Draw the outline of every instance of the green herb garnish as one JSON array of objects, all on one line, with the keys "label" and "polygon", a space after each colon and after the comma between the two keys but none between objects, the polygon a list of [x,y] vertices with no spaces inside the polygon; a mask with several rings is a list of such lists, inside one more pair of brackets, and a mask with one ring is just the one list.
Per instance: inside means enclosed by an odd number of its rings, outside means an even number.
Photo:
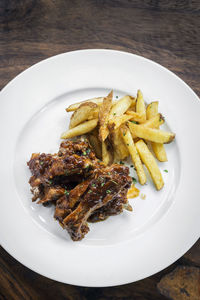
[{"label": "green herb garnish", "polygon": [[40,165],[43,165],[45,163],[42,161],[40,161]]},{"label": "green herb garnish", "polygon": [[135,124],[137,124],[137,122],[135,121],[129,121]]},{"label": "green herb garnish", "polygon": [[101,187],[103,187],[105,184],[106,183],[101,183]]},{"label": "green herb garnish", "polygon": [[96,185],[94,183],[90,186],[95,187]]},{"label": "green herb garnish", "polygon": [[88,193],[92,193],[92,190],[89,190]]},{"label": "green herb garnish", "polygon": [[66,194],[64,195],[67,195],[68,197],[69,193],[66,189],[64,193]]},{"label": "green herb garnish", "polygon": [[168,170],[166,169],[162,171],[164,171],[164,172],[168,173]]},{"label": "green herb garnish", "polygon": [[132,177],[133,184],[134,183],[138,182],[137,181],[136,178]]},{"label": "green herb garnish", "polygon": [[118,96],[115,97],[118,99]]},{"label": "green herb garnish", "polygon": [[124,165],[124,162],[120,161],[120,164],[123,165]]},{"label": "green herb garnish", "polygon": [[85,152],[84,150],[83,155],[87,155],[86,150]]},{"label": "green herb garnish", "polygon": [[109,194],[111,193],[111,190],[106,190],[106,193]]},{"label": "green herb garnish", "polygon": [[113,113],[114,117],[116,114],[117,113]]}]

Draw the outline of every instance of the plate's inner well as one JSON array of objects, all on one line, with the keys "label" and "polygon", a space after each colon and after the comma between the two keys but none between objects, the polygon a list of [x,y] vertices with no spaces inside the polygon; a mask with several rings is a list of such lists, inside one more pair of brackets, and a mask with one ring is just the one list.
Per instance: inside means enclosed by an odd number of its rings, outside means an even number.
[{"label": "plate's inner well", "polygon": [[[44,230],[65,240],[69,243],[71,241],[66,230],[63,230],[53,218],[54,211],[54,207],[47,208],[32,202],[30,188],[28,181],[30,176],[30,172],[26,164],[33,152],[39,152],[52,153],[57,152],[61,141],[60,134],[68,128],[69,120],[69,113],[65,113],[65,108],[70,104],[94,97],[103,96],[107,95],[109,90],[96,88],[98,89],[84,89],[65,94],[55,99],[50,99],[48,104],[35,114],[28,122],[19,136],[16,147],[16,153],[14,167],[16,186],[22,206],[34,221]],[[161,191],[156,190],[149,175],[147,170],[145,169],[149,183],[143,186],[136,182],[136,186],[140,191],[140,196],[129,201],[133,208],[133,212],[124,211],[120,215],[109,217],[106,221],[90,224],[90,231],[87,235],[81,242],[81,244],[100,245],[108,245],[118,243],[130,239],[136,238],[138,234],[144,233],[147,230],[165,214],[175,199],[175,190],[178,185],[180,166],[178,158],[178,149],[176,140],[171,144],[165,145],[169,162],[158,164],[162,174],[165,184]],[[118,91],[114,90],[114,99],[125,95],[126,91]],[[166,124],[162,126],[163,130],[174,130],[168,126],[166,115]],[[136,172],[130,167],[130,175],[137,178]],[[126,160],[127,165],[132,165],[131,160]],[[162,107],[161,113],[165,116],[165,112]]]}]

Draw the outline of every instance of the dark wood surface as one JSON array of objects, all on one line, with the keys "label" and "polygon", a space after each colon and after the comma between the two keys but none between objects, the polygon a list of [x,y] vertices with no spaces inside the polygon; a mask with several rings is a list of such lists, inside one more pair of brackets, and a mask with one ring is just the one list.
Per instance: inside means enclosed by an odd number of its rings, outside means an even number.
[{"label": "dark wood surface", "polygon": [[[12,78],[33,64],[53,55],[77,49],[98,48],[118,49],[138,54],[156,61],[174,72],[190,85],[195,92],[200,96],[200,33],[200,1],[163,1],[155,0],[143,1],[137,0],[133,1],[123,0],[39,0],[0,0],[0,88],[4,87]],[[84,288],[62,284],[48,279],[39,275],[20,264],[0,247],[0,299],[89,299],[94,300],[101,299],[167,299],[157,290],[157,284],[164,275],[172,271],[179,265],[193,266],[200,267],[200,241],[198,241],[189,252],[168,268],[157,274],[141,281],[124,286],[109,288]]]}]

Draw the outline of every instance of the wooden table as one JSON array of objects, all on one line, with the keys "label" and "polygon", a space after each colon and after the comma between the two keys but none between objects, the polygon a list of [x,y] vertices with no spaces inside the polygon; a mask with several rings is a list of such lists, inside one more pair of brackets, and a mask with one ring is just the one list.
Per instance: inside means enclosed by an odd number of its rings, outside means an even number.
[{"label": "wooden table", "polygon": [[[77,49],[98,48],[116,49],[131,52],[151,59],[161,64],[171,70],[189,84],[196,93],[200,96],[200,61],[199,57],[200,51],[200,1],[163,1],[155,0],[150,1],[106,0],[25,0],[0,0],[0,16],[1,20],[0,29],[0,88],[4,87],[9,81],[22,71],[41,60],[56,54]],[[62,284],[48,279],[33,272],[19,263],[2,248],[0,250],[0,299],[100,299],[167,299],[157,290],[157,284],[165,274],[169,273],[179,265],[196,266],[196,271],[200,265],[200,240],[186,254],[170,267],[155,275],[141,281],[124,286],[109,288],[84,288]],[[195,299],[192,295],[188,296],[184,290],[183,295],[189,297],[186,299]],[[176,286],[176,275],[173,282]],[[169,296],[170,292],[165,293],[159,289],[163,293]]]}]

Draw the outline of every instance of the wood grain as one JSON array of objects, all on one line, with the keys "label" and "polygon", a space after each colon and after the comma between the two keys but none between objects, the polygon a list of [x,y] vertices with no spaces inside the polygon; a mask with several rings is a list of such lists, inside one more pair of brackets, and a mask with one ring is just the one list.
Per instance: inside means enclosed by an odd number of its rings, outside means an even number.
[{"label": "wood grain", "polygon": [[[98,48],[116,49],[138,54],[155,61],[166,67],[182,78],[200,96],[200,62],[199,58],[200,50],[200,2],[196,0],[191,1],[137,0],[133,1],[125,0],[37,0],[0,0],[0,90],[15,76],[30,66],[50,56],[77,49]],[[157,292],[156,286],[162,276],[173,270],[177,265],[184,264],[199,266],[200,258],[200,240],[186,255],[173,265],[161,272],[144,280],[124,286],[110,288],[94,289],[77,287],[55,282],[37,274],[24,267],[1,248],[0,253],[0,299],[99,299],[152,299],[154,300],[166,298]]]}]

